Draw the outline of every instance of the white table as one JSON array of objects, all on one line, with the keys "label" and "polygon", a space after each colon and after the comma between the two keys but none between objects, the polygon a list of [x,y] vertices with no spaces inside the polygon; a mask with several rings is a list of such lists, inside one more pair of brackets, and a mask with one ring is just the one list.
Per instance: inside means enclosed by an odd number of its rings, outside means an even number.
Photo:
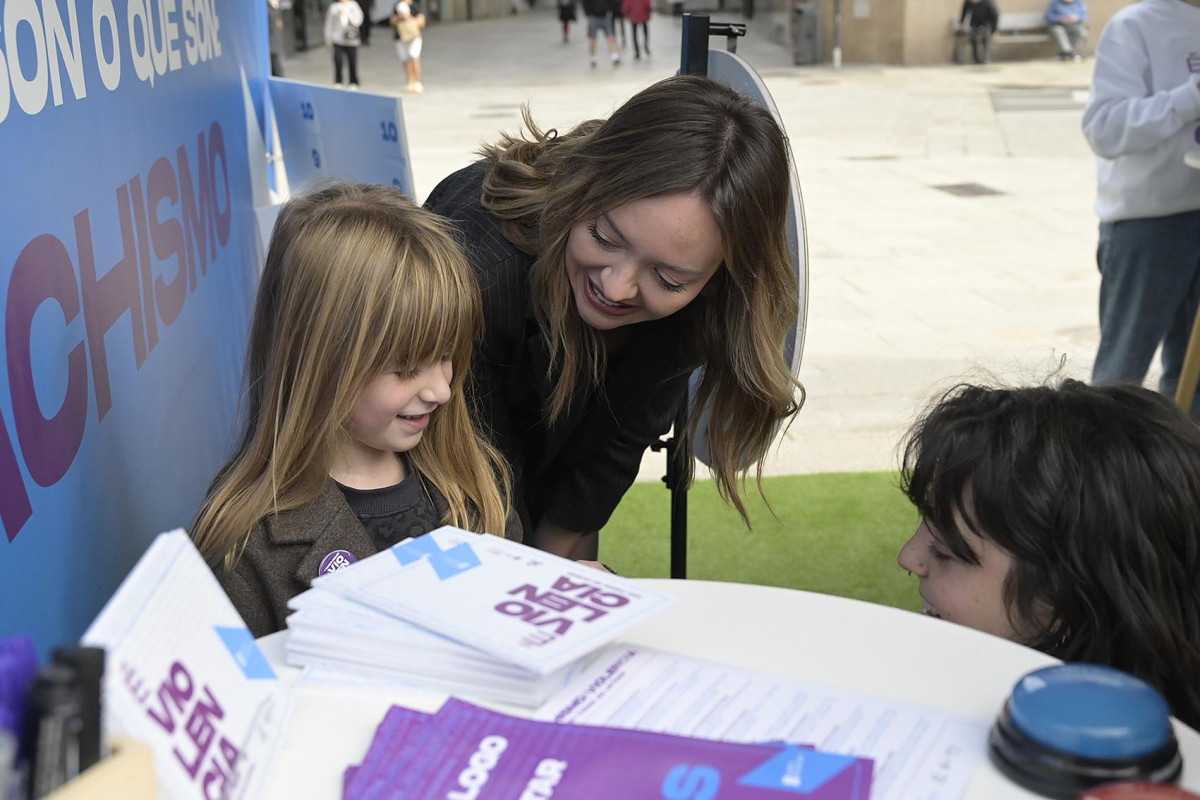
[{"label": "white table", "polygon": [[[1020,675],[1057,661],[1031,649],[937,619],[854,600],[782,588],[698,581],[645,580],[645,584],[676,595],[680,601],[661,615],[629,632],[624,641],[929,707],[981,717],[994,717]],[[268,788],[268,798],[340,798],[342,769],[360,762],[386,709],[393,703],[432,713],[444,702],[445,694],[360,687],[323,687],[301,684],[295,686],[295,705]],[[1021,800],[1038,797],[1010,783],[987,760],[978,767],[965,794],[966,800]],[[1175,721],[1175,728],[1185,762],[1181,785],[1193,791],[1200,789],[1200,734]],[[285,665],[284,632],[260,639],[260,644],[284,681],[294,681],[300,672]],[[780,628],[795,630],[795,636],[779,637]]]}]

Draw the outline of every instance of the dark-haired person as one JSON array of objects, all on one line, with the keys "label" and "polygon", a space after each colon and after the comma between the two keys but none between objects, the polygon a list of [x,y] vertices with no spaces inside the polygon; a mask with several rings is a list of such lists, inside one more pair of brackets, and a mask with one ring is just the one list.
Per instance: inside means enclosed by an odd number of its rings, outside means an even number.
[{"label": "dark-haired person", "polygon": [[1166,397],[1133,385],[1090,386],[1068,379],[1056,387],[1005,388],[959,385],[941,397],[910,430],[904,447],[902,485],[923,519],[898,556],[899,565],[917,576],[926,613],[1026,644],[1060,659],[1105,664],[1128,671],[1160,689],[1179,720],[1200,729],[1200,429]]},{"label": "dark-haired person", "polygon": [[959,23],[959,29],[967,35],[971,45],[973,62],[977,64],[986,64],[990,62],[990,48],[991,40],[999,24],[999,11],[994,0],[963,0]]},{"label": "dark-haired person", "polygon": [[557,4],[562,31],[562,40],[564,44],[569,43],[569,37],[570,23],[576,21],[577,17],[576,6],[575,0],[557,0]]},{"label": "dark-haired person", "polygon": [[454,222],[478,278],[484,299],[485,333],[472,364],[470,387],[479,421],[508,460],[513,472],[515,501],[530,542],[563,556],[595,558],[596,537],[633,481],[646,448],[670,428],[687,392],[688,374],[705,364],[697,407],[709,402],[708,441],[718,487],[746,518],[740,483],[752,466],[760,473],[777,425],[797,411],[795,381],[783,356],[784,340],[797,315],[798,288],[785,237],[790,171],[785,135],[768,112],[723,84],[685,75],[663,80],[636,94],[607,119],[584,122],[567,132],[543,131],[526,115],[527,138],[507,137],[481,151],[485,159],[446,178],[430,195],[426,206]]},{"label": "dark-haired person", "polygon": [[356,0],[357,3],[361,10],[364,21],[360,28],[361,45],[369,47],[372,22],[371,17],[371,6],[372,4],[370,0]]},{"label": "dark-haired person", "polygon": [[611,0],[583,0],[583,7],[587,22],[588,50],[591,67],[596,67],[596,39],[599,34],[604,34],[608,43],[609,52],[613,66],[617,66],[620,60],[611,13]]}]

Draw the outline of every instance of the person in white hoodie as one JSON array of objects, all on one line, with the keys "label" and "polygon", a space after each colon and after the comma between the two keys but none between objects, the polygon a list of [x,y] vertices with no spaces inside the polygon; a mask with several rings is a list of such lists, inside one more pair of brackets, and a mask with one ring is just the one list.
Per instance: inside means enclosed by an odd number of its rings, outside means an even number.
[{"label": "person in white hoodie", "polygon": [[[1187,149],[1200,147],[1200,0],[1143,0],[1119,10],[1105,28],[1097,46],[1092,89],[1081,128],[1097,157],[1098,193],[1096,208],[1100,222],[1097,261],[1101,277],[1099,312],[1101,339],[1092,373],[1092,383],[1143,382],[1157,347],[1162,346],[1162,374],[1157,390],[1174,395],[1200,299],[1200,171],[1185,164]],[[1200,418],[1200,393],[1191,415]]]},{"label": "person in white hoodie", "polygon": [[324,29],[324,38],[326,45],[333,47],[334,81],[337,86],[343,83],[343,63],[348,66],[349,89],[357,89],[359,82],[357,67],[358,48],[361,42],[360,30],[365,19],[362,10],[354,0],[334,0],[328,8]]}]

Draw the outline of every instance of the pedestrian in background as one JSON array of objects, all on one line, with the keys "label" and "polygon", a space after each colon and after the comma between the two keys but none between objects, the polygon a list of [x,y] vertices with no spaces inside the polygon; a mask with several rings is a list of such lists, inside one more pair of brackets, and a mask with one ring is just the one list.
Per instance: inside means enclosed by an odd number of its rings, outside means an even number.
[{"label": "pedestrian in background", "polygon": [[356,0],[357,4],[362,12],[364,20],[360,28],[360,38],[362,46],[369,46],[372,20],[371,19],[371,0]]},{"label": "pedestrian in background", "polygon": [[333,47],[334,77],[334,85],[342,85],[344,67],[348,67],[349,88],[356,90],[359,85],[357,66],[358,47],[360,43],[360,29],[364,19],[362,10],[354,0],[335,0],[329,7],[326,16],[324,31],[325,45]]},{"label": "pedestrian in background", "polygon": [[614,36],[611,14],[611,0],[583,0],[583,8],[588,21],[588,48],[591,67],[596,67],[596,36],[602,32],[607,38],[611,60],[614,66],[619,65],[619,55],[616,40]]},{"label": "pedestrian in background", "polygon": [[557,0],[559,19],[562,25],[562,40],[564,44],[569,43],[569,33],[570,23],[576,21],[577,17],[576,13],[575,0]]},{"label": "pedestrian in background", "polygon": [[[1200,169],[1189,168],[1184,156],[1200,134],[1200,0],[1145,0],[1121,9],[1107,24],[1097,44],[1091,96],[1082,119],[1083,132],[1097,157],[1098,188],[1096,210],[1100,220],[1097,262],[1101,277],[1099,308],[1100,341],[1091,379],[1096,384],[1143,381],[1156,350],[1161,345],[1162,373],[1157,390],[1170,396],[1175,394],[1200,296]],[[1200,405],[1192,404],[1192,416],[1200,416]]]},{"label": "pedestrian in background", "polygon": [[648,39],[648,23],[651,13],[651,0],[622,0],[622,15],[630,21],[635,59],[640,59],[640,53],[638,39],[638,29],[641,28],[643,41],[642,47],[649,58],[650,53]]},{"label": "pedestrian in background", "polygon": [[280,6],[280,0],[268,0],[269,42],[270,70],[273,77],[284,77],[281,56],[283,48],[283,21]]},{"label": "pedestrian in background", "polygon": [[420,57],[423,47],[423,29],[427,23],[424,14],[413,14],[409,3],[401,0],[396,6],[391,22],[396,31],[396,46],[397,54],[404,68],[407,81],[405,93],[422,93]]},{"label": "pedestrian in background", "polygon": [[621,49],[627,48],[628,44],[626,32],[625,20],[622,7],[622,0],[611,0],[610,10],[614,35],[619,39]]},{"label": "pedestrian in background", "polygon": [[1087,31],[1085,24],[1088,18],[1088,11],[1084,0],[1050,0],[1045,16],[1050,32],[1057,42],[1060,51],[1059,56],[1060,60],[1071,60],[1080,61],[1083,57],[1079,51],[1082,44],[1086,41]]},{"label": "pedestrian in background", "polygon": [[990,62],[990,47],[991,39],[999,23],[999,11],[993,0],[964,0],[960,17],[959,30],[967,35],[971,45],[973,62],[977,64],[985,64]]}]

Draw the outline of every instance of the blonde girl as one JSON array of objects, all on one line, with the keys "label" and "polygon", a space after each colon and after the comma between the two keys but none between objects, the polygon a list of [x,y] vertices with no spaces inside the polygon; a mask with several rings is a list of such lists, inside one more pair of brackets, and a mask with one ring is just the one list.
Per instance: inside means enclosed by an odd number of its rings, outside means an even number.
[{"label": "blonde girl", "polygon": [[245,428],[235,455],[218,474],[193,526],[193,538],[256,637],[283,628],[287,601],[317,577],[445,523],[520,539],[519,527],[507,521],[507,474],[496,452],[475,432],[462,393],[473,344],[482,324],[480,294],[469,266],[439,219],[384,186],[337,184],[287,202],[276,222],[256,301],[247,360],[248,402]]}]

